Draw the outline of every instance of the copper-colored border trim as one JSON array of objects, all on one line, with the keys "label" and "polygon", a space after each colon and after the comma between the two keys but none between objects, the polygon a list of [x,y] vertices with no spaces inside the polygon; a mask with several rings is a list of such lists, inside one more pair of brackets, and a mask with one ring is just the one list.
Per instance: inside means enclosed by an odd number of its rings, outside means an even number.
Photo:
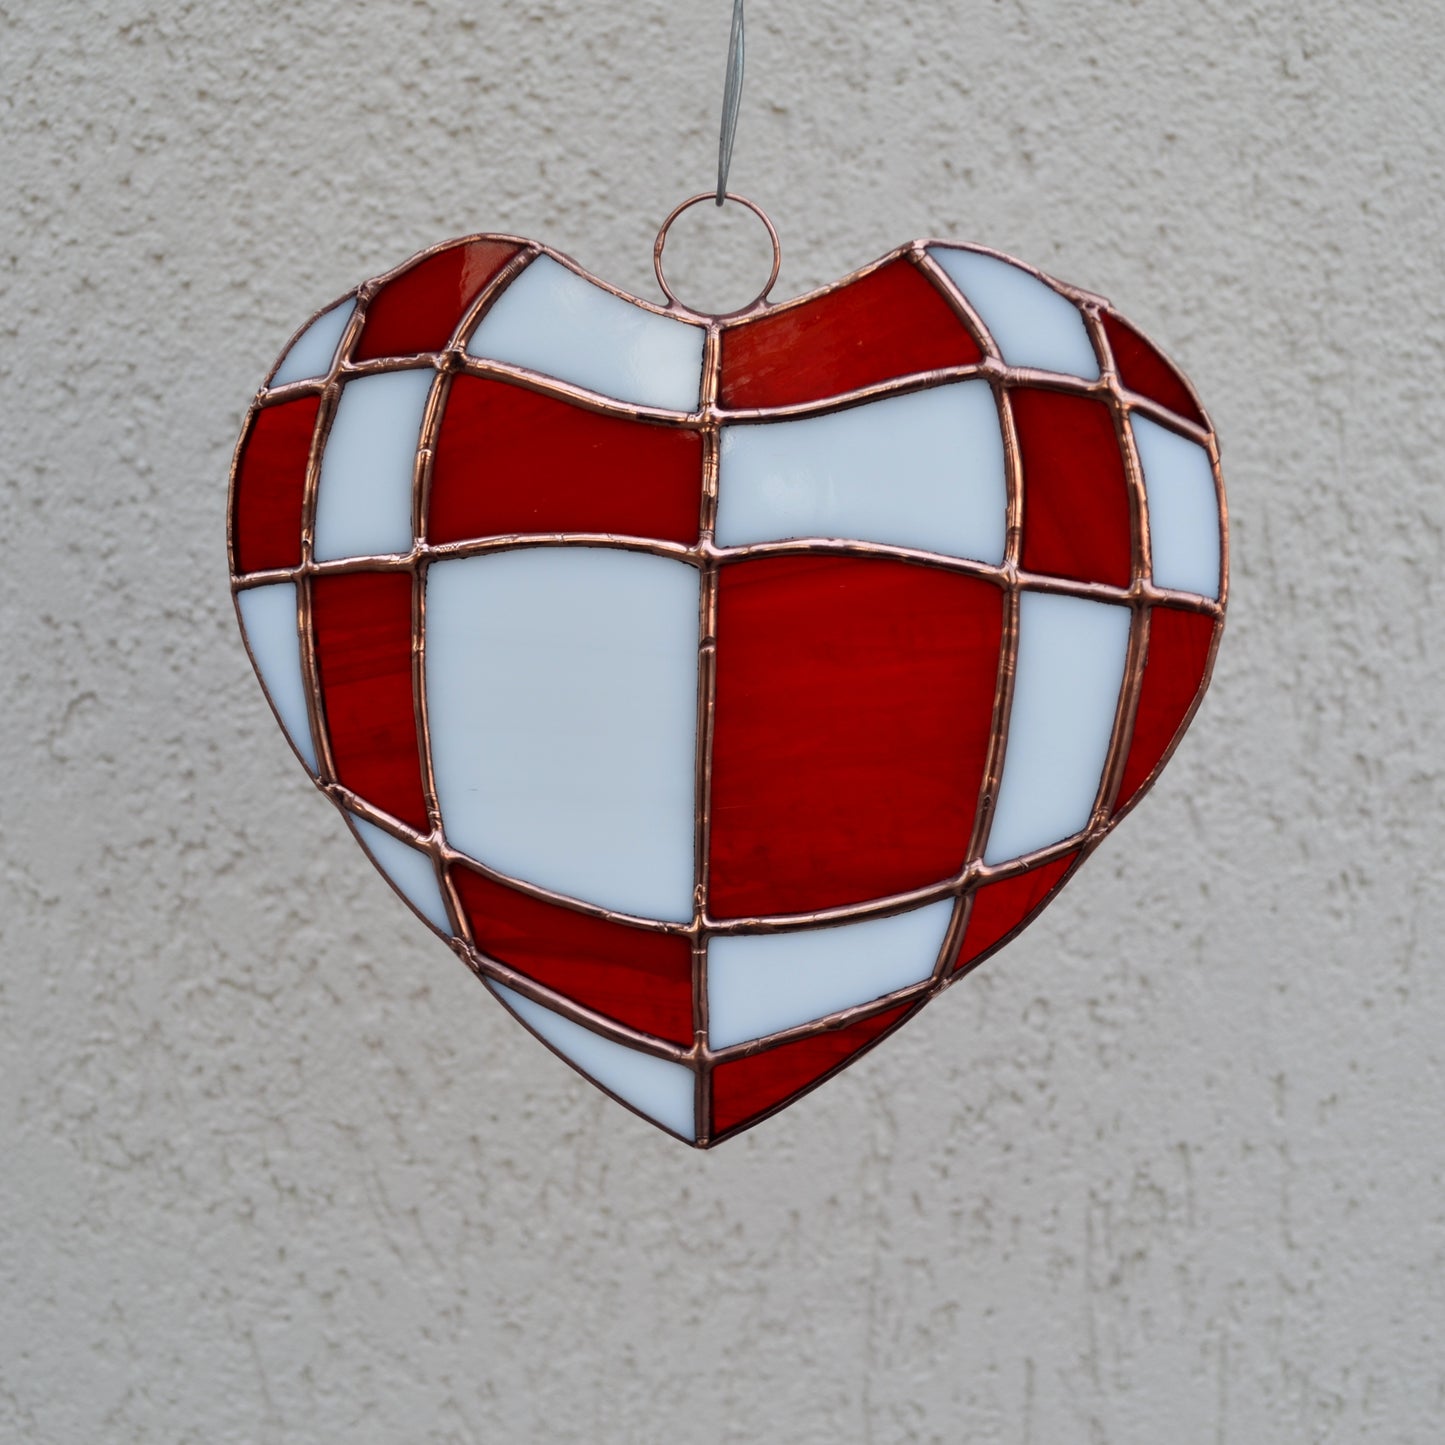
[{"label": "copper-colored border trim", "polygon": [[[698,547],[701,557],[698,634],[693,923],[693,961],[694,1053],[697,1060],[695,1111],[698,1147],[707,1148],[711,1135],[711,1068],[709,1063],[708,918],[712,800],[713,743],[716,700],[716,650],[719,596],[718,562],[712,551],[717,515],[721,436],[715,413],[721,366],[720,334],[717,326],[710,324],[705,345],[700,404],[705,419]],[[660,247],[666,236],[666,228],[659,236],[658,266],[660,276]]]},{"label": "copper-colored border trim", "polygon": [[[715,409],[714,419],[722,425],[762,425],[817,417],[852,409],[877,400],[971,380],[1008,381],[1008,385],[1024,385],[1082,395],[1103,397],[1106,389],[1097,381],[1088,381],[1065,374],[1006,367],[995,358],[986,356],[980,363],[907,374],[825,398],[772,408]],[[659,425],[697,429],[704,425],[701,413],[673,411],[624,402],[520,366],[475,357],[454,349],[441,352],[419,353],[403,358],[384,358],[348,365],[340,380],[430,365],[503,382],[563,400],[593,412]],[[1120,387],[1117,394],[1128,410],[1141,413],[1202,446],[1209,446],[1210,433],[1143,396]],[[316,394],[321,389],[313,379],[258,393],[256,404],[260,409]]]},{"label": "copper-colored border trim", "polygon": [[1091,339],[1101,359],[1101,376],[1125,470],[1131,530],[1131,623],[1115,720],[1090,822],[1090,830],[1104,830],[1127,760],[1147,657],[1149,609],[1145,593],[1152,571],[1147,499],[1144,480],[1127,412],[1118,393],[1117,371],[1096,307],[1083,312]]},{"label": "copper-colored border trim", "polygon": [[[563,254],[524,238],[479,235],[440,243],[322,308],[288,341],[282,357],[318,317],[354,296],[356,304],[328,375],[258,392],[240,438],[257,410],[312,394],[321,398],[304,487],[301,565],[241,575],[236,572],[234,520],[241,441],[233,453],[229,484],[228,556],[238,621],[240,591],[283,581],[297,585],[298,634],[319,788],[346,814],[365,819],[431,856],[456,933],[448,943],[482,979],[501,983],[600,1036],[695,1069],[698,1139],[685,1141],[704,1148],[743,1132],[817,1087],[912,1018],[922,1004],[1008,944],[1056,894],[1162,772],[1200,703],[1213,671],[1228,601],[1228,518],[1216,438],[1191,383],[1183,382],[1207,424],[1203,428],[1122,387],[1100,320],[1105,301],[989,248],[926,240],[913,241],[840,280],[777,306],[761,301],[745,312],[717,319],[645,301],[597,279]],[[707,910],[717,577],[720,567],[755,557],[799,553],[887,557],[976,577],[1004,588],[1006,612],[995,701],[995,723],[972,837],[959,875],[919,890],[801,915],[715,920]],[[700,568],[694,913],[688,924],[627,916],[503,875],[449,847],[437,806],[425,702],[425,574],[432,562],[516,547],[587,545],[653,552]],[[1002,566],[887,545],[816,537],[721,549],[714,544],[720,427],[825,415],[873,400],[968,379],[988,379],[999,405],[1008,480],[1008,541]],[[698,430],[704,437],[701,531],[696,546],[605,534],[521,535],[433,547],[424,536],[432,459],[447,391],[457,373],[495,377],[607,415]],[[1130,607],[1135,616],[1115,726],[1094,812],[1084,832],[998,866],[982,864],[1007,745],[1008,703],[1016,660],[1018,598],[1023,591],[1062,593]],[[904,257],[931,280],[985,354],[980,364],[913,374],[814,402],[776,409],[727,411],[717,405],[721,332],[753,316],[804,305]],[[431,832],[421,835],[343,788],[335,777],[316,666],[310,608],[313,577],[368,570],[405,570],[413,575],[413,687],[418,743]],[[714,1052],[707,1041],[707,945],[709,937],[836,925],[910,910],[951,896],[957,900],[933,975],[917,985],[779,1033]],[[541,254],[643,310],[707,328],[698,411],[677,412],[628,404],[529,370],[473,357],[464,350],[482,317],[512,279]],[[481,952],[474,943],[451,876],[458,865],[557,906],[649,931],[689,936],[693,944],[694,1043],[689,1050],[633,1029],[574,1002]],[[1132,581],[1127,589],[1020,571],[1023,500],[1021,466],[1008,395],[1017,384],[1096,396],[1110,405],[1123,451],[1131,499]],[[419,442],[414,479],[414,545],[410,552],[319,562],[314,557],[314,523],[321,457],[343,383],[349,377],[428,367],[437,372]],[[1209,450],[1222,523],[1219,600],[1155,588],[1149,579],[1148,511],[1129,418],[1137,411]],[[927,250],[933,246],[981,252],[1028,271],[1079,305],[1102,368],[1096,381],[1006,366],[979,316]],[[385,282],[444,249],[482,238],[510,242],[519,249],[468,308],[444,352],[353,363],[349,358],[365,323],[367,304]],[[1187,715],[1165,754],[1128,803],[1111,815],[1130,741],[1147,652],[1148,612],[1160,603],[1216,618],[1205,674]],[[872,1043],[788,1099],[714,1138],[710,1133],[712,1067],[831,1031],[917,998],[918,1005]],[[975,960],[950,974],[978,888],[1075,852],[1079,857],[1034,911]],[[649,1123],[658,1122],[596,1085]]]},{"label": "copper-colored border trim", "polygon": [[[749,915],[719,920],[707,915],[685,922],[632,915],[553,891],[541,885],[505,873],[460,852],[442,840],[436,844],[447,867],[465,867],[494,882],[545,902],[603,920],[650,932],[689,935],[702,929],[713,935],[764,934],[834,926],[907,912],[937,902],[966,888],[1007,879],[1080,846],[1082,832],[1001,864],[986,865],[976,859],[966,864],[957,875],[923,887],[801,914]],[[423,850],[433,845],[431,835],[420,833],[334,782],[321,788],[342,811],[354,812],[378,823],[401,840]]]},{"label": "copper-colored border trim", "polygon": [[312,588],[310,571],[314,558],[315,523],[323,454],[337,410],[341,389],[337,374],[364,326],[366,308],[358,293],[358,301],[333,358],[332,368],[325,380],[304,484],[301,527],[302,557],[296,584],[298,603],[298,633],[313,745],[318,761],[317,782],[334,782],[336,775],[317,663],[312,607]]},{"label": "copper-colored border trim", "polygon": [[1124,587],[1024,571],[1016,567],[998,566],[961,557],[888,544],[819,537],[763,542],[720,549],[705,539],[694,546],[621,534],[591,533],[539,533],[502,535],[456,543],[419,545],[409,553],[390,553],[300,564],[297,568],[270,569],[232,577],[232,586],[238,591],[306,577],[377,571],[409,571],[422,562],[431,563],[523,548],[590,547],[650,553],[704,569],[729,565],[762,557],[798,555],[871,557],[889,559],[972,577],[1011,590],[1062,594],[1128,606],[1140,601],[1217,615],[1222,612],[1221,604],[1203,595],[1157,588],[1145,581]]}]

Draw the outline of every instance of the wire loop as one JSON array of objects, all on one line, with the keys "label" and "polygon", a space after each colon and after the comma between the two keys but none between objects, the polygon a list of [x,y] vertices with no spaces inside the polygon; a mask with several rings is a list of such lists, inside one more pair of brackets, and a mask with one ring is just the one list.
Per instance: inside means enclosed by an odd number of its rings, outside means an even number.
[{"label": "wire loop", "polygon": [[[663,222],[654,242],[654,268],[658,283],[671,305],[696,316],[717,319],[712,313],[699,312],[678,298],[667,281],[663,265],[663,252],[671,227],[681,214],[695,205],[715,198],[713,192],[706,192],[689,198],[676,206]],[[755,203],[739,194],[727,192],[722,199],[742,205],[759,218],[767,230],[773,253],[770,273],[765,284],[755,297],[744,306],[722,315],[731,318],[762,308],[779,274],[781,261],[781,245],[776,229],[765,211]]]}]

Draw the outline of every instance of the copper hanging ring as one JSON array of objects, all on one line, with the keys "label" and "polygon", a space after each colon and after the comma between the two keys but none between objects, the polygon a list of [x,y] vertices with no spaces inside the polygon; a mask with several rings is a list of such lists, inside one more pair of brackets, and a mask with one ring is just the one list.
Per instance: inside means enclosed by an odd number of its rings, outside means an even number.
[{"label": "copper hanging ring", "polygon": [[658,282],[670,305],[695,316],[713,319],[737,317],[762,308],[767,304],[767,298],[778,277],[781,263],[781,244],[776,230],[765,210],[739,193],[725,192],[725,199],[742,205],[760,219],[767,231],[772,249],[772,265],[767,281],[759,292],[742,307],[715,317],[710,313],[700,312],[689,306],[676,295],[666,279],[663,263],[663,252],[671,227],[681,214],[692,207],[706,201],[716,202],[716,192],[710,191],[689,197],[674,208],[662,223],[654,244],[654,269]]}]

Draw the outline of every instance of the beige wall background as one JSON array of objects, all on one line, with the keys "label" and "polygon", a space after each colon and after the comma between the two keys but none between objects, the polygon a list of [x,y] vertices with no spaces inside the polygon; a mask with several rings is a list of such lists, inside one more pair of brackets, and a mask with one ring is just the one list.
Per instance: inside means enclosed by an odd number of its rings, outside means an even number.
[{"label": "beige wall background", "polygon": [[[769,208],[784,238],[781,297],[837,277],[917,234],[984,241],[1111,297],[1188,368],[1218,424],[1234,521],[1232,621],[1199,723],[1158,788],[1027,936],[846,1075],[734,1144],[697,1156],[606,1101],[523,1034],[390,893],[293,762],[246,665],[227,592],[223,536],[227,463],[249,396],[294,326],[337,293],[443,237],[487,228],[544,237],[611,281],[651,297],[650,241],[668,208],[711,183],[729,0],[368,0],[362,4],[0,2],[0,528],[0,1438],[28,1442],[787,1442],[1006,1442],[1010,1445],[1439,1441],[1445,1407],[1441,875],[1445,179],[1440,18],[1435,5],[994,0],[753,0],[734,185]],[[752,249],[715,251],[715,281],[746,290]]]}]

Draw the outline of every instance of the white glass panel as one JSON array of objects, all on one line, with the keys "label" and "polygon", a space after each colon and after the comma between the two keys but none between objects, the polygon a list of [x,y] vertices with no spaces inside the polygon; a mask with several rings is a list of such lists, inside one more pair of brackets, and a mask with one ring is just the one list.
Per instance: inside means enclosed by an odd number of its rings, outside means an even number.
[{"label": "white glass panel", "polygon": [[1021,596],[1018,656],[1003,775],[985,855],[987,864],[1004,862],[1070,837],[1086,827],[1097,794],[1112,732],[1127,655],[1132,612],[1126,607],[1066,596],[1026,592]]},{"label": "white glass panel", "polygon": [[483,319],[467,348],[470,355],[525,367],[625,402],[686,412],[695,412],[699,404],[704,328],[647,310],[599,287],[546,256],[539,256],[508,286]]},{"label": "white glass panel", "polygon": [[1220,577],[1220,536],[1218,501],[1210,458],[1204,447],[1134,412],[1130,419],[1145,483],[1149,520],[1153,582],[1158,586],[1218,598]]},{"label": "white glass panel", "polygon": [[320,315],[294,342],[268,384],[273,387],[292,382],[322,378],[329,373],[339,344],[355,308],[354,299],[348,298]]},{"label": "white glass panel", "polygon": [[443,933],[450,935],[452,930],[435,867],[430,855],[405,843],[379,827],[355,815],[347,815],[364,847],[380,868],[417,911]]},{"label": "white glass panel", "polygon": [[279,583],[241,591],[237,594],[242,623],[250,649],[274,707],[288,736],[313,774],[318,769],[310,732],[299,640],[296,585],[289,583]]},{"label": "white glass panel", "polygon": [[651,554],[588,547],[527,549],[436,563],[427,572],[426,687],[436,785],[446,833],[453,846],[507,874],[620,911],[674,921],[691,918],[699,583],[695,568]]},{"label": "white glass panel", "polygon": [[1005,362],[1011,366],[1034,368],[1095,380],[1100,374],[1098,362],[1080,311],[1069,299],[1026,270],[995,257],[968,250],[938,247],[928,251],[969,301],[993,337]]},{"label": "white glass panel", "polygon": [[1002,437],[994,393],[986,381],[969,381],[887,398],[828,415],[783,422],[726,426],[722,429],[717,540],[724,546],[804,536],[863,540],[934,551],[995,563],[1003,561],[1008,506]]},{"label": "white glass panel", "polygon": [[843,925],[767,935],[731,935],[712,938],[708,947],[709,1043],[716,1049],[781,1031],[859,1005],[930,978],[954,909],[952,899],[901,914]]},{"label": "white glass panel", "polygon": [[423,417],[435,373],[430,367],[364,376],[345,383],[322,458],[316,510],[314,556],[320,561],[409,551],[412,545],[413,476]]},{"label": "white glass panel", "polygon": [[632,1049],[597,1034],[490,979],[487,985],[514,1013],[583,1072],[643,1114],[688,1140],[696,1139],[694,1071],[687,1066]]}]

